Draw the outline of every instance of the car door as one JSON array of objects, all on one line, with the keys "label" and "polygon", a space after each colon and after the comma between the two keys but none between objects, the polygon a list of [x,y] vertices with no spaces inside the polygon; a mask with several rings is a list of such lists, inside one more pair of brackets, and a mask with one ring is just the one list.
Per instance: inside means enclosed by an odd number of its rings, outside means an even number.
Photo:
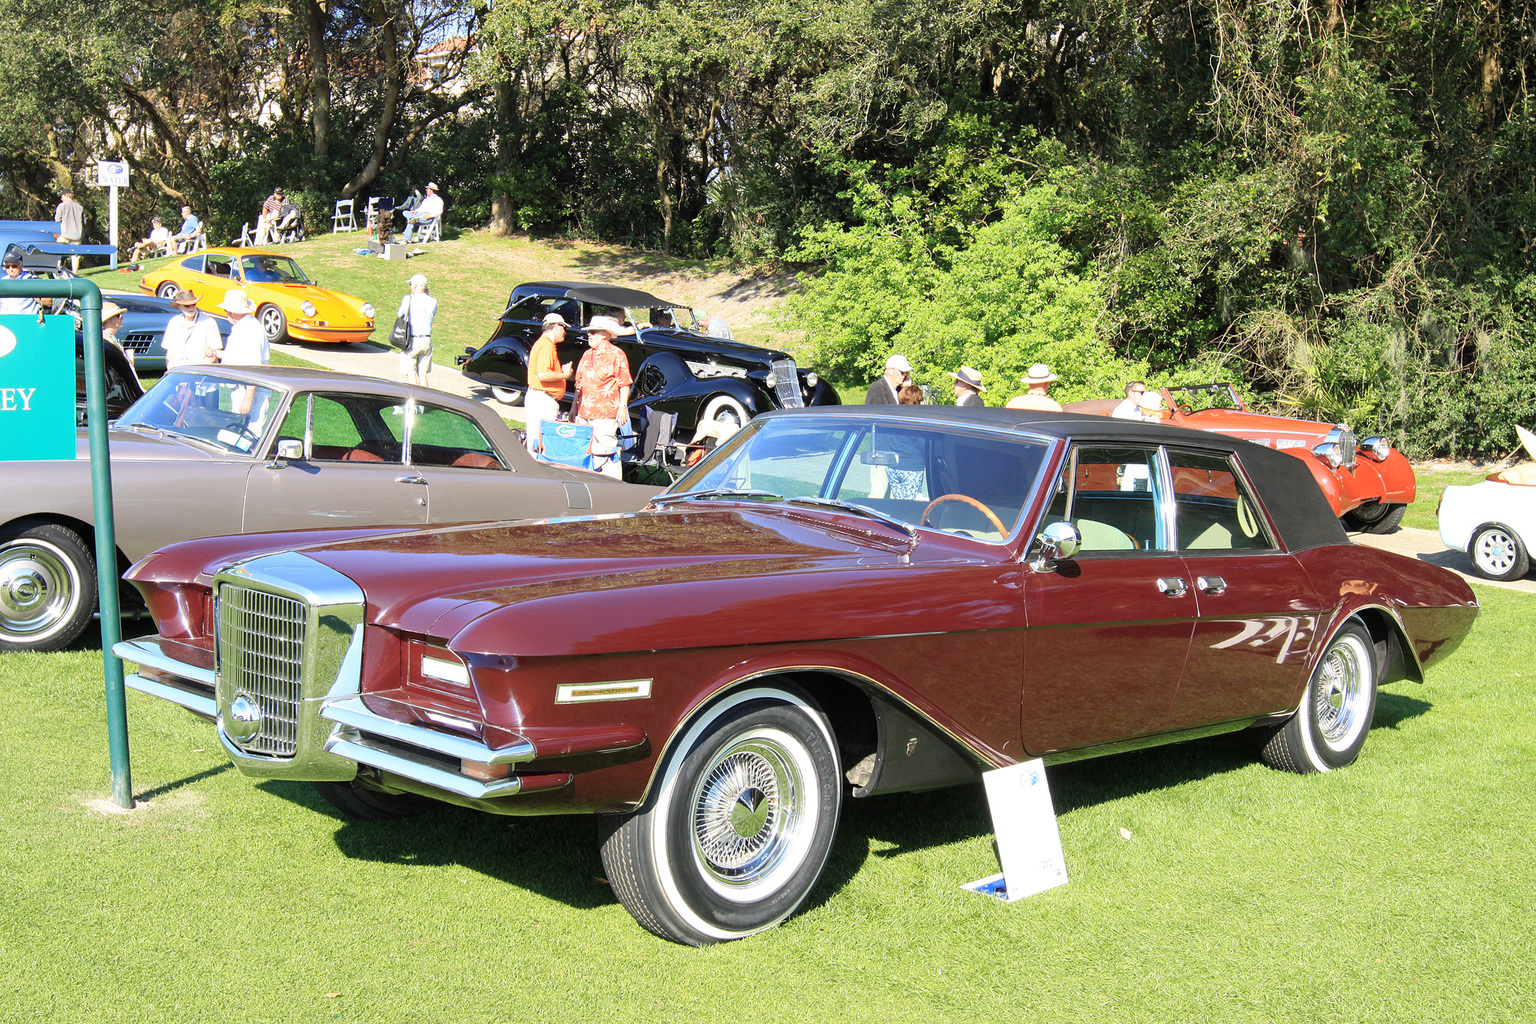
[{"label": "car door", "polygon": [[1034,754],[1085,747],[1162,731],[1182,676],[1199,608],[1182,559],[1173,548],[1164,505],[1167,485],[1156,446],[1083,443],[1070,448],[1044,523],[1066,519],[1078,529],[1083,545],[1073,558],[1059,560],[1054,570],[1025,574],[1026,633],[1024,648],[1021,731],[1025,749]]},{"label": "car door", "polygon": [[1198,606],[1198,619],[1188,660],[1168,722],[1168,729],[1191,728],[1283,710],[1291,706],[1306,674],[1322,604],[1307,575],[1293,555],[1281,550],[1237,458],[1229,454],[1170,449],[1167,454],[1175,511],[1175,541]]},{"label": "car door", "polygon": [[[441,523],[563,515],[572,510],[571,494],[564,483],[545,476],[520,453],[501,453],[469,416],[429,403],[416,403],[409,420],[408,467],[425,481],[428,522]],[[580,507],[591,508],[585,488],[574,484],[570,491],[584,499]]]},{"label": "car door", "polygon": [[295,395],[268,453],[274,455],[282,441],[301,441],[302,459],[270,458],[252,468],[247,484],[244,523],[246,532],[367,525],[413,525],[427,522],[429,500],[427,480],[405,463],[406,405],[388,396],[341,393],[316,393]]}]

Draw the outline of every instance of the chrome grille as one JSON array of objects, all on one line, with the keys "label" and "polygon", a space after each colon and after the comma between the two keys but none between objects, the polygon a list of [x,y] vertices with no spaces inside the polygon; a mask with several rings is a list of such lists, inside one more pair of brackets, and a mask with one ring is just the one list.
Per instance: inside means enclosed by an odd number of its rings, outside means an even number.
[{"label": "chrome grille", "polygon": [[781,408],[802,408],[804,404],[800,389],[800,384],[796,365],[793,359],[786,358],[772,361],[771,368],[775,383],[775,393]]},{"label": "chrome grille", "polygon": [[1341,431],[1339,442],[1344,465],[1351,468],[1355,467],[1357,460],[1357,438],[1353,431],[1346,429]]},{"label": "chrome grille", "polygon": [[218,670],[222,692],[245,694],[262,709],[261,727],[255,736],[239,745],[245,752],[287,758],[296,751],[307,605],[294,598],[226,583],[218,590]]}]

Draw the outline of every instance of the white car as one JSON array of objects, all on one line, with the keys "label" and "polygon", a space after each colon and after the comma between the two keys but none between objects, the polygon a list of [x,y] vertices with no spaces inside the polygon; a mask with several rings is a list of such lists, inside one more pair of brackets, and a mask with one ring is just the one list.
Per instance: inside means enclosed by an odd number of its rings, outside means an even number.
[{"label": "white car", "polygon": [[[1524,577],[1530,568],[1530,541],[1536,538],[1536,463],[1528,463],[1491,474],[1485,481],[1472,485],[1446,487],[1437,511],[1441,541],[1448,547],[1467,551],[1478,574],[1492,580],[1508,581]],[[1529,455],[1536,459],[1536,435],[1523,428],[1516,427]]]}]

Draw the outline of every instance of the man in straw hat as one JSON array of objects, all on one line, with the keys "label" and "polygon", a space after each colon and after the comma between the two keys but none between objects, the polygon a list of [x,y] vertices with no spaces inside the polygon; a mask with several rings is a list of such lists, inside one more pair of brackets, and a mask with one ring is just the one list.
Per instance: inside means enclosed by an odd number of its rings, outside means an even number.
[{"label": "man in straw hat", "polygon": [[216,322],[212,317],[198,309],[199,298],[189,289],[181,289],[171,300],[180,309],[180,315],[173,317],[166,326],[163,338],[167,371],[186,365],[202,365],[218,363],[223,345]]},{"label": "man in straw hat", "polygon": [[621,472],[618,457],[618,425],[629,418],[627,407],[632,380],[626,356],[613,342],[613,338],[631,333],[610,316],[594,316],[586,327],[590,347],[579,363],[575,377],[576,394],[572,412],[573,420],[590,424],[593,430],[591,451],[598,464],[595,469],[617,479]]},{"label": "man in straw hat", "polygon": [[1058,412],[1062,412],[1062,405],[1048,396],[1049,384],[1058,379],[1043,362],[1030,366],[1028,373],[1020,379],[1028,388],[1026,394],[1012,398],[1006,403],[1006,408]]},{"label": "man in straw hat", "polygon": [[955,403],[957,407],[984,407],[985,403],[981,396],[987,390],[982,384],[980,371],[964,365],[958,370],[950,374],[954,381]]}]

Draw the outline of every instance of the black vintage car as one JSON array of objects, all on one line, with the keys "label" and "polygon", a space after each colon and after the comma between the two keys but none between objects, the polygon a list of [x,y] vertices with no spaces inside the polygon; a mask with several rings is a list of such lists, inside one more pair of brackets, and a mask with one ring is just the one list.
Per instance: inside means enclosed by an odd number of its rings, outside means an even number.
[{"label": "black vintage car", "polygon": [[456,360],[467,378],[490,387],[498,399],[513,405],[521,402],[527,386],[527,359],[547,313],[560,313],[570,326],[559,349],[560,362],[578,362],[588,347],[584,326],[596,315],[610,316],[635,329],[633,333],[613,339],[627,357],[634,380],[629,404],[635,420],[645,420],[655,413],[672,413],[679,434],[713,422],[739,427],[759,413],[770,409],[839,404],[836,392],[814,372],[798,368],[789,354],[707,335],[688,307],[630,288],[573,282],[534,282],[515,287],[486,345],[468,350]]}]

